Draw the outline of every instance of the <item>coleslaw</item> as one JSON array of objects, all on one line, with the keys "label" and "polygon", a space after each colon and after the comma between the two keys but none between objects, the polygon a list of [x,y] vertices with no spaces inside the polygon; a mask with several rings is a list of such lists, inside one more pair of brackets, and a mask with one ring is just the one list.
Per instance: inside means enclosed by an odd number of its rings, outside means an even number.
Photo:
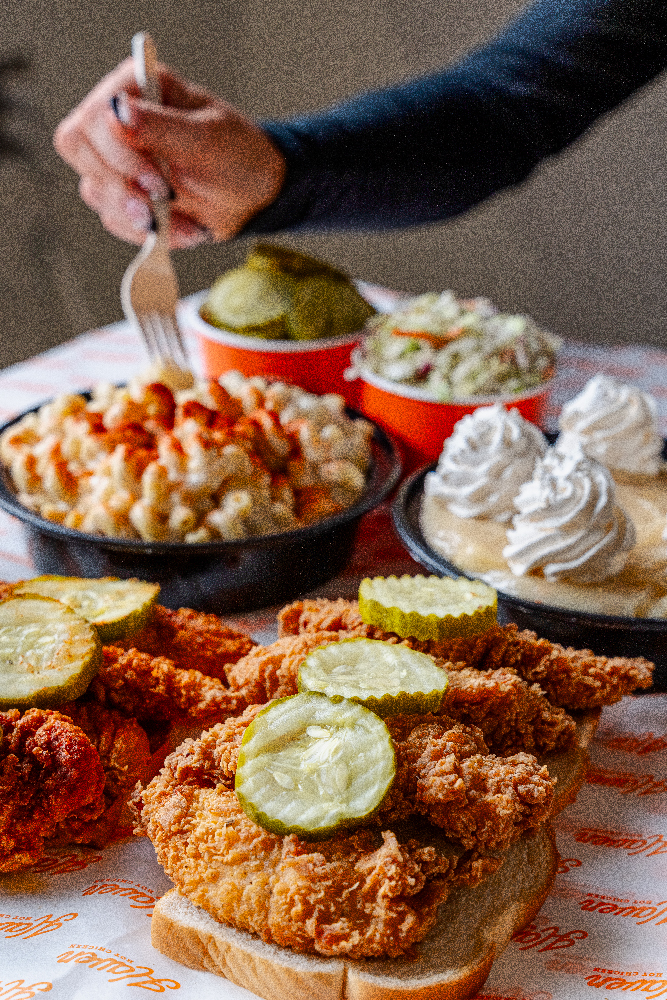
[{"label": "coleslaw", "polygon": [[360,366],[390,381],[422,388],[433,400],[447,402],[478,396],[510,395],[523,392],[546,381],[553,376],[560,339],[538,327],[530,316],[500,313],[487,298],[459,299],[450,289],[439,293],[429,293],[404,301],[394,312],[372,316],[365,325],[366,336],[359,353]]}]

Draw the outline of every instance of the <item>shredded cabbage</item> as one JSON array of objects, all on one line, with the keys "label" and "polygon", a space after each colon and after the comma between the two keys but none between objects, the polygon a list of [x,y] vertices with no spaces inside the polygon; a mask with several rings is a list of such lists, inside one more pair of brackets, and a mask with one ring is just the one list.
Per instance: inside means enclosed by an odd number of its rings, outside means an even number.
[{"label": "shredded cabbage", "polygon": [[423,388],[429,397],[445,402],[476,396],[512,395],[528,390],[548,380],[554,373],[557,352],[561,345],[559,338],[539,328],[530,316],[499,313],[488,299],[460,300],[448,289],[440,294],[428,293],[406,301],[395,312],[371,317],[365,327],[367,336],[361,350],[361,364],[370,371],[393,382]]}]

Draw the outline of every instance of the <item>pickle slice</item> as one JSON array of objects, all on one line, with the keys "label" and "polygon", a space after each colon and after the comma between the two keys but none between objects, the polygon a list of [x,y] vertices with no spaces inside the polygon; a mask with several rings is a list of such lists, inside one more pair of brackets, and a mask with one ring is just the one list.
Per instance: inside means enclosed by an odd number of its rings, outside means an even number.
[{"label": "pickle slice", "polygon": [[92,579],[46,575],[18,583],[12,590],[12,595],[37,594],[58,600],[69,607],[96,628],[103,644],[108,644],[119,639],[125,639],[141,629],[148,622],[160,590],[159,585],[133,579],[123,580],[112,578]]},{"label": "pickle slice", "polygon": [[399,578],[395,576],[366,578],[362,581],[359,590],[359,610],[363,621],[404,637],[414,637],[421,640],[441,640],[478,634],[492,628],[497,616],[497,595],[495,590],[483,582],[462,577],[456,579],[405,575]]},{"label": "pickle slice", "polygon": [[320,692],[333,700],[346,699],[359,702],[382,718],[401,713],[407,714],[435,712],[439,709],[448,683],[446,672],[435,664],[431,657],[402,645],[363,638],[352,638],[318,647],[309,654],[299,668],[298,687],[300,692]]},{"label": "pickle slice", "polygon": [[254,822],[273,833],[280,835],[295,833],[306,840],[328,839],[336,830],[358,825],[379,807],[395,778],[395,754],[390,734],[380,718],[355,702],[344,700],[334,702],[320,694],[300,694],[270,703],[245,730],[240,750],[235,781],[236,792],[242,808]]},{"label": "pickle slice", "polygon": [[293,282],[279,275],[241,267],[227,272],[214,283],[210,290],[206,301],[201,308],[201,315],[208,322],[218,327],[247,335],[270,339],[287,338],[285,315],[290,305],[290,295]]},{"label": "pickle slice", "polygon": [[361,330],[365,322],[375,311],[362,297],[351,283],[326,276],[312,276],[299,281],[292,299],[292,304],[287,316],[287,321],[290,337],[299,340],[307,340],[338,336]]},{"label": "pickle slice", "polygon": [[52,708],[79,697],[85,692],[100,666],[102,657],[101,641],[94,627],[65,605],[48,597],[26,595],[8,598],[0,603],[0,709],[16,708],[23,710],[33,707]]},{"label": "pickle slice", "polygon": [[326,275],[342,280],[348,280],[347,275],[322,260],[290,249],[276,244],[258,243],[249,254],[246,261],[246,267],[259,271],[268,271],[274,274],[290,275],[299,278],[317,275]]}]

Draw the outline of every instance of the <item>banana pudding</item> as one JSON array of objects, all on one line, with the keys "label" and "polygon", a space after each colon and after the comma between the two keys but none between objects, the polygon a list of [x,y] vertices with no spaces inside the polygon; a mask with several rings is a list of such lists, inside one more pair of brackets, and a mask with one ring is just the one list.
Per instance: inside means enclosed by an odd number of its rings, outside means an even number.
[{"label": "banana pudding", "polygon": [[[655,422],[655,409],[638,390],[615,383],[607,386],[599,377],[564,408],[561,435],[553,448],[514,410],[504,414],[501,407],[482,407],[460,422],[446,443],[436,470],[426,476],[420,526],[431,547],[463,572],[480,578],[505,594],[573,611],[629,617],[667,618],[667,474],[655,441],[660,441]],[[597,433],[589,433],[595,422],[585,406],[603,393],[607,400],[607,419],[598,421]],[[598,459],[601,454],[614,460],[613,469]],[[634,464],[629,456],[641,453],[640,463]]]}]

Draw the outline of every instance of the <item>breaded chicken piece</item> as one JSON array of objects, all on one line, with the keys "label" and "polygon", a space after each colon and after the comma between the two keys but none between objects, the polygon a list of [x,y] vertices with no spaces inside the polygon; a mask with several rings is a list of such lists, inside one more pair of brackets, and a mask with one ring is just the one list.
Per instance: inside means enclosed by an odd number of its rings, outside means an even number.
[{"label": "breaded chicken piece", "polygon": [[62,706],[60,711],[81,728],[97,751],[105,776],[103,795],[105,809],[96,819],[88,819],[85,814],[72,813],[60,823],[54,837],[61,842],[89,844],[99,847],[104,846],[114,835],[131,833],[132,818],[127,810],[129,799],[137,781],[148,780],[152,775],[148,773],[150,754],[148,737],[136,720],[92,702],[76,701]]},{"label": "breaded chicken piece", "polygon": [[17,709],[0,713],[0,871],[6,872],[18,870],[37,861],[44,853],[44,844],[71,815],[91,822],[101,815],[105,807],[104,795],[105,776],[99,756],[87,735],[65,715],[50,710],[30,709],[21,717]]},{"label": "breaded chicken piece", "polygon": [[255,645],[254,641],[247,635],[228,627],[216,615],[197,612],[187,608],[172,610],[156,604],[151,619],[145,628],[125,641],[119,641],[115,644],[126,650],[133,648],[155,657],[160,656],[168,658],[180,669],[193,669],[208,676],[217,677],[227,684],[226,667],[248,653]]},{"label": "breaded chicken piece", "polygon": [[261,829],[244,814],[231,787],[230,749],[233,755],[238,732],[232,720],[208,731],[197,741],[188,740],[165,760],[165,767],[140,795],[141,821],[156,849],[158,860],[183,894],[217,919],[261,936],[263,940],[304,952],[358,957],[402,954],[424,937],[436,920],[438,907],[455,885],[475,885],[500,866],[501,859],[469,854],[451,848],[425,823],[417,840],[413,831],[399,834],[374,828],[312,844],[293,836],[279,837]]},{"label": "breaded chicken piece", "polygon": [[13,584],[0,581],[0,601],[10,596],[12,590]]},{"label": "breaded chicken piece", "polygon": [[[654,664],[642,657],[633,658],[596,656],[590,649],[578,650],[540,639],[532,631],[517,632],[517,636],[510,637],[511,659],[515,648],[519,647],[518,672],[528,681],[537,682],[543,689],[552,703],[572,710],[585,710],[613,704],[637,689],[648,689],[652,686]],[[544,656],[537,655],[544,650]]]},{"label": "breaded chicken piece", "polygon": [[397,767],[395,781],[379,812],[377,823],[391,825],[416,813],[424,815],[447,835],[469,849],[505,850],[524,834],[533,832],[547,819],[553,801],[555,782],[531,754],[522,753],[502,758],[490,754],[480,730],[473,726],[465,726],[446,716],[424,715],[404,715],[385,720],[395,746]]},{"label": "breaded chicken piece", "polygon": [[319,631],[346,632],[356,635],[376,639],[381,630],[369,625],[364,624],[359,613],[358,602],[344,599],[330,600],[322,598],[299,600],[283,608],[277,615],[279,637]]},{"label": "breaded chicken piece", "polygon": [[448,683],[440,712],[468,725],[476,726],[483,732],[485,741],[495,754],[505,755],[520,751],[538,754],[570,749],[576,742],[576,722],[564,709],[552,706],[538,684],[529,684],[511,671],[503,668],[486,672],[467,667],[460,670],[448,672]]},{"label": "breaded chicken piece", "polygon": [[102,666],[90,685],[89,692],[99,704],[117,709],[142,721],[188,721],[194,723],[209,724],[240,713],[248,703],[242,692],[231,692],[219,679],[207,676],[194,669],[179,669],[171,660],[161,656],[154,657],[133,649],[125,650],[117,646],[105,646]]},{"label": "breaded chicken piece", "polygon": [[404,639],[363,623],[360,616],[357,602],[316,600],[297,601],[279,613],[279,635],[308,633],[323,628],[334,630],[349,636],[363,636],[394,642],[403,642],[410,647],[426,652],[455,666],[459,664],[485,671],[501,668],[515,671],[527,681],[538,683],[552,703],[567,709],[584,710],[613,704],[634,690],[651,687],[653,665],[642,657],[633,658],[596,656],[589,650],[577,650],[541,639],[529,630],[520,631],[515,624],[497,625],[477,636],[450,640],[421,642],[415,639]]},{"label": "breaded chicken piece", "polygon": [[297,693],[297,676],[299,667],[307,655],[318,646],[338,641],[339,637],[338,633],[333,631],[316,631],[282,638],[267,646],[258,646],[236,663],[228,668],[230,690],[243,695],[246,699],[246,704],[263,703],[272,698],[288,696]]}]

